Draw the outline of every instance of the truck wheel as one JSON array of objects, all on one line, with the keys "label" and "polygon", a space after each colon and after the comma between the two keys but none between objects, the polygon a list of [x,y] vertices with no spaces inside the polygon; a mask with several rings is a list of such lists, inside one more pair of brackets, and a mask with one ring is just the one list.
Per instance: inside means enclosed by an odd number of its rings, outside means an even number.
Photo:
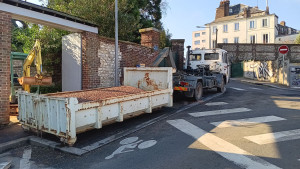
[{"label": "truck wheel", "polygon": [[221,81],[220,87],[217,87],[217,92],[223,93],[224,92],[224,88],[225,84],[224,85],[225,81],[224,83],[224,78],[222,78],[222,83]]},{"label": "truck wheel", "polygon": [[202,97],[203,93],[203,89],[202,84],[201,82],[198,82],[195,89],[194,96],[195,100],[199,101]]}]

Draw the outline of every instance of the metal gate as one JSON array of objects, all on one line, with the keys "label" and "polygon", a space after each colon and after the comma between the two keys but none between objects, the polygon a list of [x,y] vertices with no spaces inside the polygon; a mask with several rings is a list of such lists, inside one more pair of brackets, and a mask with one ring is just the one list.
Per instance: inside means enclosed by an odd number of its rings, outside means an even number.
[{"label": "metal gate", "polygon": [[233,63],[231,66],[231,76],[232,78],[239,77],[243,77],[243,62],[238,62],[240,63]]}]

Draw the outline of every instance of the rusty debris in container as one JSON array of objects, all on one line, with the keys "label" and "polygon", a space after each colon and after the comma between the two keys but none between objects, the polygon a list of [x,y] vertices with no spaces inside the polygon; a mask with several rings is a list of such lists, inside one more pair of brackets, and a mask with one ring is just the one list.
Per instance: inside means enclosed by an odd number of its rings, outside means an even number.
[{"label": "rusty debris in container", "polygon": [[79,103],[94,101],[101,101],[105,99],[113,98],[114,97],[118,97],[122,96],[136,94],[144,93],[148,92],[141,89],[129,86],[119,86],[121,87],[102,88],[84,91],[59,93],[54,94],[50,94],[51,96],[60,97],[74,97],[78,99]]}]

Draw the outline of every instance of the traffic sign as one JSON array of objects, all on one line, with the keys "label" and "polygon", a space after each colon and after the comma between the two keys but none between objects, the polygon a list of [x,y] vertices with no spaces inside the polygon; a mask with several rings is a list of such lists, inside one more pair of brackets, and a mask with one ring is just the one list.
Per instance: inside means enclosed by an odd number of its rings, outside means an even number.
[{"label": "traffic sign", "polygon": [[289,49],[288,46],[284,45],[283,45],[279,47],[279,51],[281,54],[285,54],[288,53]]}]

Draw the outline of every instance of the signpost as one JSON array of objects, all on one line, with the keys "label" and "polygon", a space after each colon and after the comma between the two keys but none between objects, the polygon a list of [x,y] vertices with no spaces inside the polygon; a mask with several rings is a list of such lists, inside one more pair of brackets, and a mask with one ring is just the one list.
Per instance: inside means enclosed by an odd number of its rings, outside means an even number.
[{"label": "signpost", "polygon": [[283,83],[284,85],[285,74],[284,76],[285,70],[284,72],[285,66],[285,54],[287,54],[289,50],[288,46],[284,45],[283,45],[279,47],[279,53],[283,54],[283,66],[282,70],[283,78]]}]

